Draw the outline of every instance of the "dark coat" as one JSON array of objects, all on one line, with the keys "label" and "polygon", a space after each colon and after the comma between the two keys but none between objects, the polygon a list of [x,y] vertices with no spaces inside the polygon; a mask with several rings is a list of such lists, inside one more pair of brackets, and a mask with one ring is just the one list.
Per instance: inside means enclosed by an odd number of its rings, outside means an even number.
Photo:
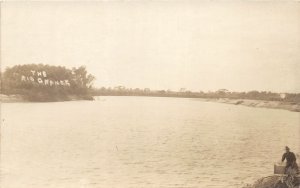
[{"label": "dark coat", "polygon": [[292,152],[287,152],[283,154],[282,159],[282,163],[286,158],[287,164],[294,164],[292,163],[296,162],[296,157],[294,153]]}]

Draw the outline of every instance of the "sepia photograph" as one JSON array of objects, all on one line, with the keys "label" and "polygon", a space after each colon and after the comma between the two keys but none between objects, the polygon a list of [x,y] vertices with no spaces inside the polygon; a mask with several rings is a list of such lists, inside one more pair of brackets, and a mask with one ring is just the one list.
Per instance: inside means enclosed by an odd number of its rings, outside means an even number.
[{"label": "sepia photograph", "polygon": [[300,188],[300,1],[200,0],[122,0],[70,1],[0,1],[0,10],[0,188]]}]

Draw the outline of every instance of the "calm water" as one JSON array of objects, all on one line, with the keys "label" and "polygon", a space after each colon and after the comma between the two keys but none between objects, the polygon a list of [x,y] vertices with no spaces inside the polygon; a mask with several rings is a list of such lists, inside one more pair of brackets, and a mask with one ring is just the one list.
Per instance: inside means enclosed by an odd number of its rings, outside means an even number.
[{"label": "calm water", "polygon": [[139,188],[216,187],[220,188],[241,187],[246,183],[251,183],[258,178],[272,174],[273,170],[273,163],[280,160],[285,145],[289,145],[293,151],[300,154],[300,118],[299,113],[280,110],[266,109],[207,102],[190,99],[133,97],[101,97],[94,101],[87,101],[52,103],[12,103],[2,104],[1,147],[1,188],[114,188]]}]

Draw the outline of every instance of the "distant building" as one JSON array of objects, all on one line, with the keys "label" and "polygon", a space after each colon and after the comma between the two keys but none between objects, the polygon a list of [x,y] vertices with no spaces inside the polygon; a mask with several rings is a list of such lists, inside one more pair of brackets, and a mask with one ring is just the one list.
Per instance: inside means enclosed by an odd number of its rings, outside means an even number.
[{"label": "distant building", "polygon": [[185,92],[186,90],[186,88],[180,88],[180,92]]},{"label": "distant building", "polygon": [[228,93],[230,92],[226,89],[220,89],[216,92],[219,93]]},{"label": "distant building", "polygon": [[127,89],[123,86],[117,86],[113,88],[115,89],[113,90],[116,90],[121,91]]},{"label": "distant building", "polygon": [[285,93],[281,93],[279,94],[281,99],[285,99],[286,98],[286,94]]},{"label": "distant building", "polygon": [[146,93],[150,92],[150,89],[149,88],[144,88],[144,92],[148,92]]}]

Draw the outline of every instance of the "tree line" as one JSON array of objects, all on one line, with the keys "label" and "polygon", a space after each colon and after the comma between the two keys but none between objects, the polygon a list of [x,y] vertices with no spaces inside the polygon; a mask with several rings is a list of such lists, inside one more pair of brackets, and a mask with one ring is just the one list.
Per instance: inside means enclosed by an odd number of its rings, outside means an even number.
[{"label": "tree line", "polygon": [[95,77],[87,72],[86,68],[83,66],[76,68],[69,69],[63,66],[53,66],[41,64],[27,64],[25,65],[18,65],[11,67],[7,68],[4,72],[1,72],[1,93],[7,95],[22,95],[26,99],[30,101],[53,101],[72,100],[73,98],[92,99],[90,92]]},{"label": "tree line", "polygon": [[178,91],[166,90],[151,90],[148,88],[141,89],[139,88],[127,88],[123,86],[118,86],[113,88],[109,87],[96,88],[92,90],[92,95],[97,96],[146,96],[169,97],[173,97],[196,98],[217,98],[240,99],[264,100],[269,101],[281,101],[295,103],[300,103],[300,93],[279,93],[263,91],[236,92],[229,91],[225,89],[221,89],[216,91],[202,92],[204,91],[194,92],[182,88]]},{"label": "tree line", "polygon": [[247,99],[273,101],[281,101],[300,104],[300,93],[280,93],[261,91],[238,92],[234,92],[223,89],[211,92],[202,92],[204,91],[194,92],[190,91],[184,88],[179,89],[179,91],[165,90],[152,90],[148,88],[141,89],[139,88],[127,88],[123,86],[118,86],[113,88],[109,87],[94,88],[92,85],[95,78],[93,75],[89,74],[84,66],[69,69],[63,66],[53,66],[41,64],[28,64],[24,65],[17,65],[7,69],[3,72],[1,72],[1,93],[7,95],[21,95],[30,101],[57,101],[81,99],[87,99],[92,100],[94,96],[146,96],[169,97],[203,98],[218,98],[241,99]]}]

